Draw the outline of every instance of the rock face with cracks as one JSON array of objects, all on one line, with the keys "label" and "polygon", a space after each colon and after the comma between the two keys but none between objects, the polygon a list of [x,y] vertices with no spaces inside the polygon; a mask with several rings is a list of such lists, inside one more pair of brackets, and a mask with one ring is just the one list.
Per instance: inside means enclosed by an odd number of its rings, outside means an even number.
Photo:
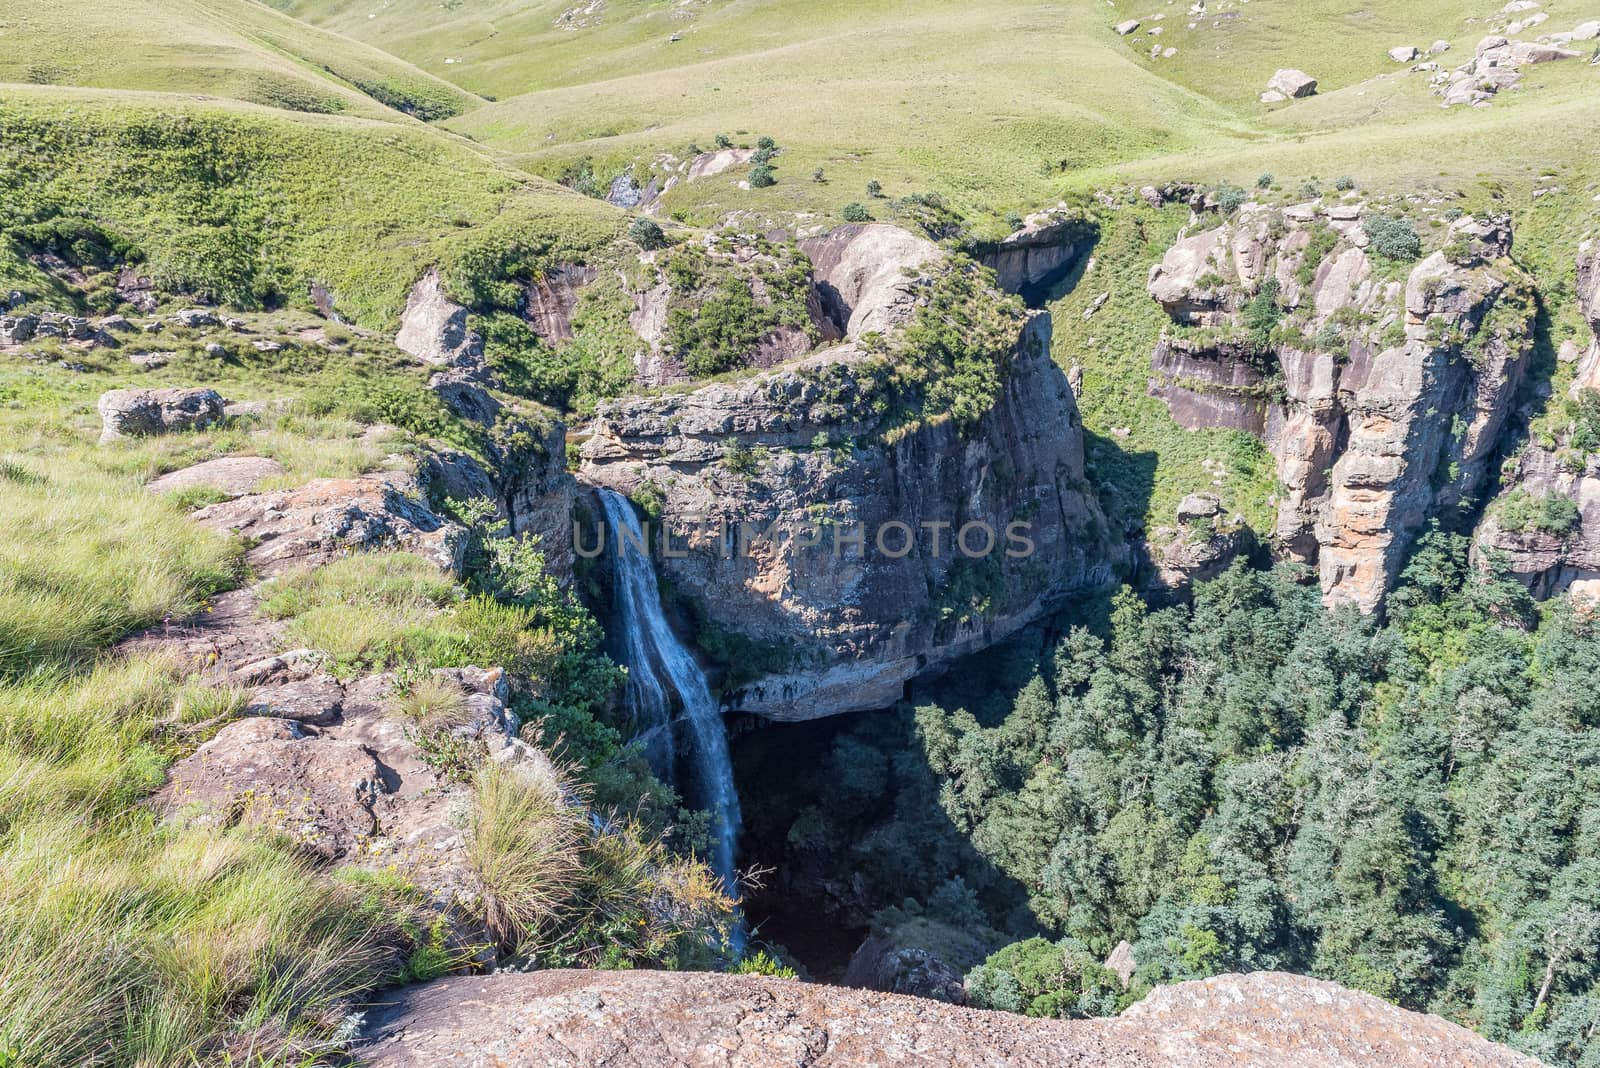
[{"label": "rock face with cracks", "polygon": [[[784,653],[787,665],[745,682],[727,697],[734,708],[792,721],[891,704],[914,674],[992,644],[1038,617],[1067,593],[1111,581],[1105,522],[1084,478],[1082,430],[1072,391],[1048,354],[1048,316],[1031,316],[1020,326],[999,399],[967,432],[948,419],[922,419],[908,432],[890,436],[885,364],[862,339],[867,331],[897,330],[912,316],[940,253],[932,243],[881,227],[852,228],[815,260],[819,282],[836,294],[847,337],[842,343],[762,373],[685,392],[626,399],[602,407],[582,451],[581,478],[648,504],[674,532],[674,551],[658,558],[663,575],[709,624]],[[1013,524],[1023,524],[1028,545],[1007,541]],[[771,530],[801,534],[762,540],[753,535]]]},{"label": "rock face with cracks", "polygon": [[1047,1020],[953,1006],[930,1000],[760,977],[683,973],[546,971],[528,974],[449,979],[395,993],[393,1003],[370,1012],[359,1056],[374,1068],[549,1066],[553,1068],[652,1064],[816,1068],[983,1065],[999,1068],[1280,1068],[1288,1064],[1326,1068],[1535,1068],[1538,1063],[1437,1017],[1413,1013],[1329,982],[1279,973],[1228,975],[1158,989],[1117,1017],[1082,1021]]},{"label": "rock face with cracks", "polygon": [[1420,259],[1402,280],[1386,280],[1376,267],[1369,228],[1376,215],[1359,204],[1314,202],[1278,210],[1249,204],[1231,221],[1190,232],[1173,246],[1150,274],[1149,291],[1175,323],[1155,351],[1150,389],[1185,427],[1224,426],[1261,435],[1275,457],[1280,490],[1272,543],[1285,556],[1318,565],[1326,602],[1374,610],[1380,604],[1416,534],[1434,517],[1457,515],[1480,496],[1528,360],[1534,306],[1529,278],[1510,259],[1512,237],[1509,219],[1461,217],[1450,224],[1444,249]]}]

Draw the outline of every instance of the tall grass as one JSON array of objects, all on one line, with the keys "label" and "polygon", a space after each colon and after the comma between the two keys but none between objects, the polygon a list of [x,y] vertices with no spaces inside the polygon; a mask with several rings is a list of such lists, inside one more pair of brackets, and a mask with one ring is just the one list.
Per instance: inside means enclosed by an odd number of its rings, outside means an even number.
[{"label": "tall grass", "polygon": [[17,455],[0,456],[0,488],[7,504],[5,521],[0,527],[0,633],[0,678],[20,675],[42,664],[78,662],[129,630],[194,610],[205,596],[231,583],[238,551],[222,539],[191,524],[168,503],[145,493],[130,479],[99,470],[71,450],[51,457],[48,463]]}]

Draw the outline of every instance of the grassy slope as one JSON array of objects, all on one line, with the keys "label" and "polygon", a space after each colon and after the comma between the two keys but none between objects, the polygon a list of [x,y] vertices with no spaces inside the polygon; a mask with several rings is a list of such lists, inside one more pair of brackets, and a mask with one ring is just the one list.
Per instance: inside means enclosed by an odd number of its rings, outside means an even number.
[{"label": "grassy slope", "polygon": [[312,279],[330,285],[343,314],[365,324],[386,327],[397,313],[408,287],[429,263],[443,262],[457,279],[492,266],[509,249],[597,248],[618,232],[623,216],[607,206],[508,171],[426,127],[333,116],[290,115],[244,104],[206,104],[161,96],[38,88],[13,91],[0,104],[0,184],[13,191],[6,207],[22,217],[60,213],[85,216],[139,241],[154,275],[248,305],[269,295],[303,303]]},{"label": "grassy slope", "polygon": [[26,46],[0,50],[0,82],[8,82],[203,94],[295,110],[399,118],[383,102],[412,105],[440,116],[468,110],[481,100],[376,49],[300,24],[250,0],[37,0],[0,14],[0,29],[8,39],[26,41]]}]

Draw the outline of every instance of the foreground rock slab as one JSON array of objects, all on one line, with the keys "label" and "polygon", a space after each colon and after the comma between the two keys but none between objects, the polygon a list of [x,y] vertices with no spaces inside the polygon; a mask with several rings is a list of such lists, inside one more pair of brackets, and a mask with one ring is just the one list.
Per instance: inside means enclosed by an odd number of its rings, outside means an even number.
[{"label": "foreground rock slab", "polygon": [[1450,1065],[1460,1068],[1532,1068],[1538,1063],[1437,1017],[1413,1013],[1327,982],[1279,973],[1231,975],[1159,989],[1116,1019],[1066,1022],[961,1008],[921,999],[751,976],[648,972],[549,971],[527,974],[448,979],[397,993],[394,1003],[370,1013],[361,1063],[380,1068],[635,1065],[844,1066],[1096,1066],[1100,1068],[1194,1068],[1305,1065],[1333,1068],[1415,1068]]}]

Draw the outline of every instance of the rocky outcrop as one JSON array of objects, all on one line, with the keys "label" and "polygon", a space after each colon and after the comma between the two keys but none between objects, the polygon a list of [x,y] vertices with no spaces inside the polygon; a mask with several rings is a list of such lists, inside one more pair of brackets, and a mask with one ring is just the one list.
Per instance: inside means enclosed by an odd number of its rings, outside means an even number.
[{"label": "rocky outcrop", "polygon": [[[274,658],[256,678],[244,714],[175,765],[153,803],[171,819],[216,826],[253,825],[281,835],[319,862],[395,868],[444,902],[469,906],[474,889],[465,853],[464,820],[451,809],[469,809],[471,790],[431,761],[419,744],[419,735],[436,730],[483,752],[485,759],[516,765],[527,774],[555,779],[547,756],[517,739],[517,718],[505,708],[506,684],[502,671],[473,668],[445,669],[433,673],[462,696],[449,723],[425,724],[400,714],[395,676],[376,675],[345,683],[320,672],[318,657]],[[249,678],[255,665],[246,665],[236,673]]]},{"label": "rocky outcrop", "polygon": [[920,997],[960,1005],[968,1003],[962,975],[927,950],[896,946],[892,940],[879,935],[870,935],[852,957],[840,981],[842,986]]},{"label": "rocky outcrop", "polygon": [[1227,515],[1217,497],[1209,494],[1190,494],[1178,506],[1175,526],[1155,528],[1148,539],[1153,589],[1170,593],[1185,593],[1195,583],[1216,578],[1239,556],[1248,554],[1255,546],[1255,536],[1239,517]]},{"label": "rocky outcrop", "polygon": [[914,307],[914,290],[906,286],[905,270],[925,270],[944,258],[944,253],[932,242],[889,224],[852,224],[836,228],[825,235],[800,241],[800,248],[811,261],[822,314],[835,328],[832,336],[858,338],[870,332],[883,333],[905,322]]},{"label": "rocky outcrop", "polygon": [[[1049,356],[1049,319],[1033,315],[1019,332],[1001,396],[968,432],[947,419],[923,419],[897,429],[885,360],[855,339],[764,373],[687,392],[623,400],[602,407],[582,454],[581,478],[651,504],[676,540],[658,565],[675,590],[697,606],[709,623],[785,653],[794,669],[770,672],[727,695],[729,706],[782,719],[803,719],[893,703],[913,675],[996,642],[1039,616],[1064,594],[1110,580],[1105,524],[1084,477],[1082,433],[1072,392]],[[901,265],[934,263],[938,250],[921,239],[904,240],[902,261],[858,268],[851,252],[818,262],[818,271],[844,298],[851,332],[889,328],[912,314],[927,278],[905,276]]]},{"label": "rocky outcrop", "polygon": [[1048,287],[1065,277],[1093,241],[1093,231],[1081,216],[1062,207],[1028,216],[1020,228],[994,244],[981,246],[975,250],[974,259],[996,271],[999,286],[1007,292],[1021,294],[1031,303],[1043,298]]},{"label": "rocky outcrop", "polygon": [[1554,440],[1530,441],[1508,460],[1501,477],[1502,491],[1481,520],[1474,539],[1479,558],[1495,557],[1540,598],[1567,592],[1600,599],[1600,452],[1590,442],[1600,422],[1600,356],[1600,246],[1587,240],[1579,249],[1576,274],[1579,307],[1595,336],[1580,360],[1569,393],[1577,418],[1555,429]]},{"label": "rocky outcrop", "polygon": [[234,497],[251,491],[263,480],[283,474],[285,468],[277,461],[266,457],[228,456],[196,464],[161,476],[146,484],[147,491],[162,493],[194,488],[210,488]]},{"label": "rocky outcrop", "polygon": [[1405,284],[1383,280],[1372,268],[1362,206],[1342,203],[1296,205],[1280,212],[1249,204],[1229,223],[1183,237],[1151,272],[1150,293],[1179,325],[1205,328],[1164,337],[1153,358],[1152,393],[1166,398],[1175,418],[1188,427],[1225,426],[1261,434],[1276,457],[1281,490],[1272,541],[1284,555],[1319,565],[1326,602],[1377,609],[1415,535],[1432,516],[1446,515],[1479,495],[1526,364],[1533,307],[1529,280],[1510,260],[1509,220],[1460,218],[1450,224],[1445,246],[1413,267]]},{"label": "rocky outcrop", "polygon": [[374,1068],[542,1065],[551,1068],[658,1064],[860,1068],[896,1065],[938,1068],[953,1065],[1042,1068],[1281,1068],[1290,1064],[1332,1068],[1536,1068],[1538,1063],[1437,1017],[1413,1013],[1329,982],[1279,973],[1228,975],[1158,989],[1116,1018],[1068,1022],[962,1008],[922,999],[759,977],[684,973],[549,971],[448,979],[402,991],[369,1015],[359,1056]]},{"label": "rocky outcrop", "polygon": [[[552,413],[500,393],[495,376],[484,355],[482,337],[470,329],[468,309],[450,300],[444,290],[436,267],[417,282],[409,295],[396,345],[439,369],[428,384],[459,417],[479,425],[483,432],[483,459],[440,445],[424,460],[423,471],[432,496],[492,499],[511,536],[538,536],[553,574],[567,576],[572,562],[569,522],[576,488],[566,469],[565,424]],[[553,330],[562,324],[576,302],[576,288],[586,276],[583,268],[563,267],[546,274],[546,327]]]},{"label": "rocky outcrop", "polygon": [[524,315],[536,335],[548,342],[558,342],[571,339],[574,335],[571,319],[577,307],[581,289],[594,281],[598,273],[595,268],[576,264],[559,264],[538,275],[536,279],[524,285],[525,300]]},{"label": "rocky outcrop", "polygon": [[422,555],[445,569],[458,569],[465,546],[464,532],[456,525],[440,518],[419,501],[419,489],[411,477],[387,472],[348,479],[320,479],[291,490],[252,494],[209,506],[194,513],[196,521],[212,529],[244,537],[251,546],[244,557],[257,574],[268,576],[291,566],[316,566],[352,550],[399,548]]},{"label": "rocky outcrop", "polygon": [[1523,67],[1581,57],[1584,53],[1564,47],[1587,28],[1582,25],[1572,33],[1557,35],[1537,41],[1519,41],[1510,39],[1545,20],[1541,12],[1529,20],[1522,20],[1507,26],[1502,34],[1494,34],[1479,40],[1472,59],[1451,71],[1440,71],[1433,76],[1431,83],[1435,93],[1443,98],[1443,107],[1465,105],[1487,107],[1497,93],[1519,86],[1523,76]]},{"label": "rocky outcrop", "polygon": [[102,420],[101,445],[128,436],[142,436],[205,429],[223,418],[225,401],[215,390],[202,388],[120,389],[106,392],[99,399],[97,408]]}]

